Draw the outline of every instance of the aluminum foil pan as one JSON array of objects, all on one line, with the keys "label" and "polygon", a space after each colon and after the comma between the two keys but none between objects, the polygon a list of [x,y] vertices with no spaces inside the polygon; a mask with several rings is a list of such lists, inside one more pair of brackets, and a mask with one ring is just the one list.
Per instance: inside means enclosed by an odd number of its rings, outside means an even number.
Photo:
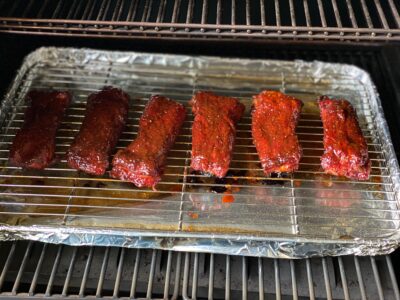
[{"label": "aluminum foil pan", "polygon": [[[231,59],[215,57],[198,57],[126,52],[113,52],[83,49],[40,48],[26,58],[2,104],[0,114],[0,240],[27,239],[72,245],[93,245],[150,248],[286,258],[301,258],[315,256],[356,254],[361,255],[387,254],[397,248],[400,240],[399,219],[399,169],[380,101],[369,75],[355,66],[317,62]],[[102,177],[90,176],[67,167],[65,159],[65,152],[79,129],[84,114],[87,96],[107,85],[118,86],[131,96],[129,120],[117,148],[125,147],[136,135],[139,119],[145,105],[151,95],[162,94],[185,104],[190,112],[188,101],[196,90],[210,90],[220,94],[238,97],[246,107],[246,114],[239,123],[233,159],[228,176],[221,180],[195,173],[190,170],[191,128],[193,117],[190,113],[174,148],[170,151],[163,179],[156,190],[140,189],[129,183],[111,179],[107,174]],[[303,101],[304,105],[297,131],[304,153],[299,170],[293,174],[267,177],[263,174],[251,137],[250,126],[251,96],[265,89],[276,89],[297,97]],[[14,136],[23,123],[23,115],[26,108],[25,95],[30,89],[46,89],[69,90],[75,97],[57,134],[57,163],[42,171],[29,171],[8,165],[8,152]],[[372,174],[369,181],[359,182],[324,174],[320,166],[323,132],[316,99],[321,95],[348,99],[357,110],[361,128],[367,140],[372,164]]]}]

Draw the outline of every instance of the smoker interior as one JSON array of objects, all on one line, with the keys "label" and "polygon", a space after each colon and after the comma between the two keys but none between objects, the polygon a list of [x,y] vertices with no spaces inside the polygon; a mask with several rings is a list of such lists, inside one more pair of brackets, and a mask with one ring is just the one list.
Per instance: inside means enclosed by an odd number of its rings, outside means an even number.
[{"label": "smoker interior", "polygon": [[[0,298],[29,297],[81,298],[85,297],[180,298],[237,298],[320,299],[400,299],[395,279],[399,280],[400,251],[381,257],[314,258],[305,260],[278,260],[218,255],[184,253],[113,248],[60,246],[21,242],[4,242],[0,244]],[[246,13],[234,24],[219,28],[212,19],[217,16],[213,1],[202,1],[201,5],[195,5],[196,25],[185,13],[176,33],[171,31],[170,24],[166,25],[165,31],[158,32],[153,23],[148,27],[142,14],[134,20],[141,23],[127,29],[106,23],[120,16],[112,13],[112,8],[128,6],[128,1],[98,1],[105,7],[98,16],[93,8],[92,23],[62,21],[62,17],[73,19],[74,15],[67,5],[82,6],[96,1],[70,1],[61,5],[66,10],[29,10],[38,4],[31,0],[26,3],[1,1],[3,7],[2,32],[26,34],[22,36],[2,34],[0,50],[0,93],[5,93],[25,55],[41,46],[87,47],[101,49],[167,53],[293,60],[297,59],[347,63],[357,65],[370,73],[380,95],[397,155],[400,155],[400,124],[398,113],[400,106],[400,73],[397,66],[400,62],[400,48],[395,44],[351,44],[344,42],[330,44],[318,43],[310,40],[336,40],[389,41],[398,38],[398,10],[396,1],[336,1],[341,8],[339,18],[342,22],[342,28],[331,30],[333,26],[324,27],[318,13],[322,1],[303,1],[301,9],[307,3],[313,12],[310,16],[311,27],[301,26],[302,34],[294,33],[293,26],[283,27],[290,18],[283,8],[281,24],[277,23],[276,10],[272,9],[274,26],[264,33],[260,14],[260,25],[246,28]],[[210,10],[201,31],[201,11],[205,2]],[[158,1],[131,1],[142,5],[141,11]],[[331,21],[338,16],[329,7],[325,14]],[[129,39],[94,39],[93,36],[125,37]],[[75,9],[77,19],[84,20],[85,11]],[[47,7],[57,2],[43,0],[38,7]],[[385,28],[382,15],[393,15]],[[228,8],[222,9],[224,16],[231,11],[229,5],[236,1],[229,1]],[[371,18],[372,26],[368,26],[365,4]],[[183,1],[187,13],[193,1]],[[21,13],[34,19],[26,23]],[[54,21],[36,19],[46,16],[51,19],[54,13]],[[63,35],[63,37],[41,37],[45,35]],[[282,1],[280,5],[290,5],[291,1]],[[104,26],[95,26],[104,20]],[[38,267],[41,255],[43,264]],[[349,3],[355,16],[350,13]],[[274,43],[266,42],[274,38]],[[109,13],[104,15],[106,7]],[[220,4],[225,1],[214,1]],[[83,281],[85,289],[81,289]],[[305,26],[307,21],[304,13]]]},{"label": "smoker interior", "polygon": [[[215,299],[221,299],[228,295],[233,299],[241,298],[245,293],[249,299],[260,297],[260,286],[265,299],[274,295],[281,295],[282,299],[296,297],[327,299],[332,295],[333,299],[362,298],[363,291],[368,299],[399,299],[394,275],[390,273],[390,260],[392,260],[393,272],[398,274],[399,254],[398,250],[390,256],[376,257],[352,257],[300,260],[293,261],[236,257],[235,256],[195,254],[147,250],[140,250],[140,262],[137,266],[137,279],[135,297],[143,297],[164,298],[164,292],[170,297],[186,295],[190,297],[207,298],[211,292]],[[119,265],[122,250],[117,248],[87,247],[78,247],[47,245],[43,265],[39,268],[38,262],[43,251],[43,244],[24,242],[9,242],[0,244],[2,256],[0,281],[1,285],[1,297],[28,296],[33,282],[36,287],[29,297],[58,297],[65,296],[84,297],[110,297],[115,296],[130,297],[138,250],[124,249],[123,260]],[[396,47],[354,46],[339,45],[312,47],[305,45],[295,45],[289,48],[284,45],[268,45],[235,43],[236,47],[230,47],[225,43],[186,43],[164,42],[161,47],[157,42],[134,44],[129,41],[120,41],[118,45],[100,40],[48,38],[19,37],[3,35],[3,40],[6,47],[1,47],[1,61],[4,68],[0,70],[0,75],[3,80],[1,87],[3,94],[12,79],[24,56],[38,47],[50,45],[58,46],[85,47],[104,49],[129,50],[171,53],[236,56],[292,60],[297,59],[349,63],[357,65],[370,73],[382,99],[394,99],[383,103],[385,115],[388,121],[392,136],[398,135],[399,121],[396,116],[396,110],[399,106],[399,91],[395,83],[400,77],[395,67],[400,58],[400,53]],[[107,268],[101,272],[106,251],[110,251],[107,260]],[[74,265],[66,284],[70,262]],[[85,268],[89,263],[91,267],[87,270],[88,278],[84,280]],[[399,154],[399,145],[394,138],[396,154]],[[169,273],[169,283],[167,292],[164,288]],[[59,252],[59,266],[54,267]],[[85,289],[81,290],[82,282],[86,280]],[[175,284],[178,272],[180,285]],[[148,284],[149,278],[153,278],[150,289]],[[11,258],[9,253],[14,248],[14,254]],[[179,271],[176,263],[180,256]],[[90,260],[90,248],[94,252]],[[361,284],[359,274],[363,275]],[[209,279],[214,279],[211,286]],[[357,263],[360,268],[357,274]],[[260,273],[263,279],[260,284]]]}]

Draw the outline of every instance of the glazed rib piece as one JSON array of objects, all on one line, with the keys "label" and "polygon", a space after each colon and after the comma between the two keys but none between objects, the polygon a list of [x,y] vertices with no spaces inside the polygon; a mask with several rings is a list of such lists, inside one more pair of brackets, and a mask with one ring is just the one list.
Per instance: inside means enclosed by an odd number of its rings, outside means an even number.
[{"label": "glazed rib piece", "polygon": [[252,131],[253,141],[256,147],[264,172],[268,175],[274,172],[278,173],[283,172],[292,172],[298,169],[300,160],[302,155],[302,151],[295,130],[302,106],[302,102],[294,97],[286,95],[277,91],[264,91],[253,97],[252,126]]},{"label": "glazed rib piece", "polygon": [[244,114],[245,106],[235,98],[215,95],[213,92],[197,92],[191,100],[192,110],[195,116],[192,128],[192,151],[191,168],[195,170],[214,175],[221,178],[225,176],[228,170],[231,161],[236,132],[236,124]]},{"label": "glazed rib piece", "polygon": [[130,181],[139,187],[154,187],[161,179],[168,152],[175,142],[177,136],[183,124],[186,114],[184,106],[163,96],[153,96],[148,103],[139,122],[139,131],[136,139],[126,148],[118,151],[113,160],[113,167],[111,172],[111,176],[118,179]]},{"label": "glazed rib piece", "polygon": [[319,99],[319,104],[324,131],[324,147],[325,151],[321,159],[321,164],[326,173],[339,176],[344,176],[352,179],[361,180],[368,180],[371,168],[371,164],[368,155],[368,151],[367,144],[358,123],[356,113],[351,104],[346,100],[335,100],[324,96]]},{"label": "glazed rib piece", "polygon": [[26,98],[31,102],[25,113],[25,118],[23,126],[16,135],[10,150],[9,161],[12,165],[29,169],[43,169],[53,162],[55,153],[55,139],[57,130],[64,115],[66,109],[70,103],[71,99],[71,95],[67,92],[55,91],[32,91],[28,93]]},{"label": "glazed rib piece", "polygon": [[67,162],[70,167],[95,175],[103,175],[109,165],[109,157],[117,142],[127,120],[129,96],[120,89],[109,87],[105,87],[101,92],[90,94],[87,101],[85,117],[79,132],[67,153]]}]

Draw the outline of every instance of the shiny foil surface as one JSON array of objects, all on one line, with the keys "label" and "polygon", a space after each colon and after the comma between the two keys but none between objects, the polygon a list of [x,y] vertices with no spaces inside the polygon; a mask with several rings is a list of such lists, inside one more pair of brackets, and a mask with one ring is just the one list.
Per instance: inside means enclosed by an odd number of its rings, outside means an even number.
[{"label": "shiny foil surface", "polygon": [[[400,245],[399,205],[400,172],[379,97],[368,73],[355,66],[320,62],[232,59],[216,57],[189,56],[63,48],[41,48],[27,56],[1,106],[0,163],[0,240],[26,239],[74,245],[120,246],[134,248],[150,248],[284,258],[301,258],[317,256],[388,254]],[[104,176],[92,176],[69,168],[64,155],[79,129],[84,116],[87,96],[105,86],[114,86],[122,89],[130,95],[128,121],[114,152],[126,146],[136,137],[139,119],[150,96],[158,94],[171,98],[185,105],[188,116],[173,148],[169,153],[162,180],[155,189],[137,188],[133,184],[110,178],[108,170]],[[189,101],[194,93],[201,90],[238,98],[246,107],[245,114],[239,122],[230,170],[224,180],[194,172],[190,169],[192,116]],[[280,91],[302,100],[304,104],[296,131],[303,151],[299,170],[291,174],[264,175],[251,137],[251,116],[252,96],[267,89]],[[324,174],[319,160],[323,152],[323,131],[316,100],[322,95],[349,100],[356,110],[361,129],[367,141],[373,171],[368,181],[356,181]],[[23,124],[25,110],[29,104],[25,100],[26,92],[33,90],[69,90],[73,96],[73,100],[57,133],[56,144],[56,163],[42,171],[23,170],[8,163],[9,150],[15,134]]]}]

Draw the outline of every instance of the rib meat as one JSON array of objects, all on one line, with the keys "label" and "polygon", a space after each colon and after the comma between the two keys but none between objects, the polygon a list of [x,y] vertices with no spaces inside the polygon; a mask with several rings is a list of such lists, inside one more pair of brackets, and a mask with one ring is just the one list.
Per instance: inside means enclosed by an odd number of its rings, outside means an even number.
[{"label": "rib meat", "polygon": [[244,114],[245,106],[235,98],[215,95],[213,92],[197,92],[191,100],[192,110],[195,116],[192,128],[192,151],[191,168],[195,170],[214,175],[221,178],[225,176],[228,170],[231,161],[236,132],[236,124]]},{"label": "rib meat", "polygon": [[253,141],[257,149],[264,172],[268,175],[274,172],[292,172],[298,169],[300,160],[302,155],[302,151],[295,130],[302,106],[302,102],[294,97],[286,95],[277,91],[264,91],[253,97],[252,126],[252,131]]},{"label": "rib meat", "polygon": [[324,131],[324,145],[325,151],[321,159],[321,164],[326,173],[339,176],[345,176],[352,179],[361,180],[368,180],[371,168],[371,164],[368,155],[368,151],[367,144],[358,123],[356,113],[351,104],[346,100],[334,100],[324,96],[319,99],[319,104]]},{"label": "rib meat", "polygon": [[67,153],[67,161],[69,166],[75,169],[81,170],[87,173],[95,175],[103,175],[109,165],[109,157],[117,142],[127,120],[129,96],[120,89],[110,87],[106,87],[102,91],[89,95],[86,107],[86,114],[79,132]]},{"label": "rib meat", "polygon": [[64,115],[66,109],[70,103],[71,99],[71,95],[67,92],[55,91],[32,91],[28,93],[27,98],[31,103],[25,113],[25,118],[23,126],[16,135],[10,150],[9,162],[13,165],[29,169],[43,169],[53,162],[55,153],[55,139],[57,130]]},{"label": "rib meat", "polygon": [[177,136],[183,124],[186,114],[184,106],[163,96],[153,96],[147,105],[139,122],[139,131],[136,139],[126,148],[118,151],[113,160],[113,167],[111,173],[112,177],[132,182],[139,187],[154,187],[161,179],[168,152],[175,142]]}]

